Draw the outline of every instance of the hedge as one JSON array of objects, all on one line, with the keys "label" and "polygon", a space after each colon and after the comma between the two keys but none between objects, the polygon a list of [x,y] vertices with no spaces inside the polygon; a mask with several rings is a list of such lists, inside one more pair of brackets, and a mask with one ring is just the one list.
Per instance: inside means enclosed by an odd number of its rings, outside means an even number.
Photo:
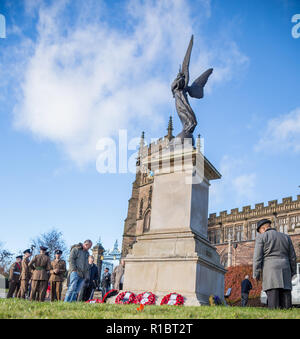
[{"label": "hedge", "polygon": [[261,281],[257,282],[256,280],[252,278],[252,265],[241,265],[227,268],[227,272],[225,275],[225,294],[228,288],[232,288],[230,297],[228,299],[233,302],[239,300],[241,297],[241,283],[244,279],[246,275],[249,275],[249,279],[252,285],[253,289],[250,291],[249,296],[251,298],[259,297],[262,289]]}]

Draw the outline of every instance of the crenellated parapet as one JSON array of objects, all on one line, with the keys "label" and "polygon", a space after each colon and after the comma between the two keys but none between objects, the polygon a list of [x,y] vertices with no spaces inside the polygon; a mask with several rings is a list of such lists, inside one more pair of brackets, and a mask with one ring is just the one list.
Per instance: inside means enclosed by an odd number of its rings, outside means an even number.
[{"label": "crenellated parapet", "polygon": [[300,194],[294,201],[292,197],[283,198],[281,203],[278,203],[278,200],[272,200],[268,202],[266,207],[263,202],[255,204],[255,207],[252,209],[250,205],[246,206],[243,206],[241,210],[238,208],[231,209],[230,214],[227,210],[222,211],[218,214],[214,213],[209,214],[209,225],[215,225],[220,223],[224,223],[240,221],[246,219],[258,218],[262,218],[269,215],[276,215],[289,212],[300,210]]},{"label": "crenellated parapet", "polygon": [[[252,242],[255,240],[257,233],[257,222],[264,218],[270,219],[273,227],[279,231],[290,235],[296,238],[300,236],[300,195],[295,199],[288,197],[283,198],[281,202],[274,200],[269,201],[267,205],[260,203],[255,204],[253,209],[250,205],[244,206],[239,210],[239,208],[231,209],[229,214],[227,210],[221,211],[218,215],[214,213],[209,214],[208,223],[208,236],[210,241],[218,248],[223,250],[223,246],[227,246],[230,240],[239,246],[247,247],[248,242]],[[250,263],[251,259],[249,256],[248,260]]]}]

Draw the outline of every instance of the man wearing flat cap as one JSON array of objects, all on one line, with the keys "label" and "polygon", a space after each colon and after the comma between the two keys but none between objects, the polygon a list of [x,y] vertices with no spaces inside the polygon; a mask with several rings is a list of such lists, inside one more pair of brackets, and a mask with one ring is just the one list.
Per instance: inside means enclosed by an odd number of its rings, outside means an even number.
[{"label": "man wearing flat cap", "polygon": [[11,265],[9,272],[9,290],[7,296],[7,298],[12,298],[13,296],[17,297],[19,291],[20,285],[20,278],[22,267],[21,268],[22,255],[20,255],[16,257],[16,262]]},{"label": "man wearing flat cap", "polygon": [[268,219],[261,219],[257,225],[257,230],[258,234],[256,238],[253,261],[253,277],[258,280],[262,278],[262,289],[267,293],[267,302],[269,308],[292,308],[292,302],[291,295],[292,285],[291,281],[294,274],[296,274],[296,254],[290,237],[286,234],[279,232],[274,228],[271,227],[271,221]]},{"label": "man wearing flat cap", "polygon": [[56,300],[61,300],[62,291],[62,287],[65,276],[66,270],[66,263],[65,261],[61,259],[62,254],[62,250],[55,250],[55,258],[51,263],[50,278],[51,296],[51,300],[52,302]]},{"label": "man wearing flat cap", "polygon": [[28,291],[29,282],[31,278],[31,271],[29,267],[29,263],[30,261],[29,259],[32,254],[31,250],[30,249],[26,249],[23,253],[24,254],[22,262],[22,270],[20,278],[20,289],[18,295],[19,298],[21,298],[25,299],[26,296]]},{"label": "man wearing flat cap", "polygon": [[40,249],[40,253],[33,258],[29,264],[29,268],[34,271],[32,272],[31,285],[31,289],[30,300],[44,301],[45,299],[47,289],[48,285],[48,273],[51,268],[51,264],[49,256],[46,255],[47,248],[41,245]]}]

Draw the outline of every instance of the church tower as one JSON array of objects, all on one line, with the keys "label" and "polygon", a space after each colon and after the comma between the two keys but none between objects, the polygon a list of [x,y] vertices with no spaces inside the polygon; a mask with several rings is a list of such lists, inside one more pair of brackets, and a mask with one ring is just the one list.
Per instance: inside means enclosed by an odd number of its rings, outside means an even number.
[{"label": "church tower", "polygon": [[[132,186],[132,194],[129,200],[127,217],[125,221],[122,246],[122,257],[124,257],[131,251],[132,245],[136,242],[136,237],[149,231],[151,219],[151,207],[153,188],[153,181],[154,179],[150,168],[140,168],[140,158],[143,153],[147,152],[151,155],[151,145],[145,145],[145,136],[143,131],[142,133],[140,143],[139,154],[136,165],[137,167],[137,171],[135,180]],[[174,137],[172,133],[173,127],[172,117],[170,116],[167,131],[167,135],[162,139],[170,142]]]}]

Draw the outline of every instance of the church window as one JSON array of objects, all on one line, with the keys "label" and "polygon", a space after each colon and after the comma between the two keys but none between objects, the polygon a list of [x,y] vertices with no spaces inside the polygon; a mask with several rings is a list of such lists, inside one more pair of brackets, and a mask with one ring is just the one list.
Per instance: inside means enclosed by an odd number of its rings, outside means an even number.
[{"label": "church window", "polygon": [[238,241],[242,241],[243,239],[243,226],[241,225],[237,226],[236,225],[235,232],[235,239],[233,240]]},{"label": "church window", "polygon": [[148,232],[150,230],[151,214],[151,210],[148,210],[145,215],[144,220],[143,232]]},{"label": "church window", "polygon": [[257,231],[256,228],[257,230],[257,223],[255,222],[256,223],[251,223],[251,240],[255,240]]}]

